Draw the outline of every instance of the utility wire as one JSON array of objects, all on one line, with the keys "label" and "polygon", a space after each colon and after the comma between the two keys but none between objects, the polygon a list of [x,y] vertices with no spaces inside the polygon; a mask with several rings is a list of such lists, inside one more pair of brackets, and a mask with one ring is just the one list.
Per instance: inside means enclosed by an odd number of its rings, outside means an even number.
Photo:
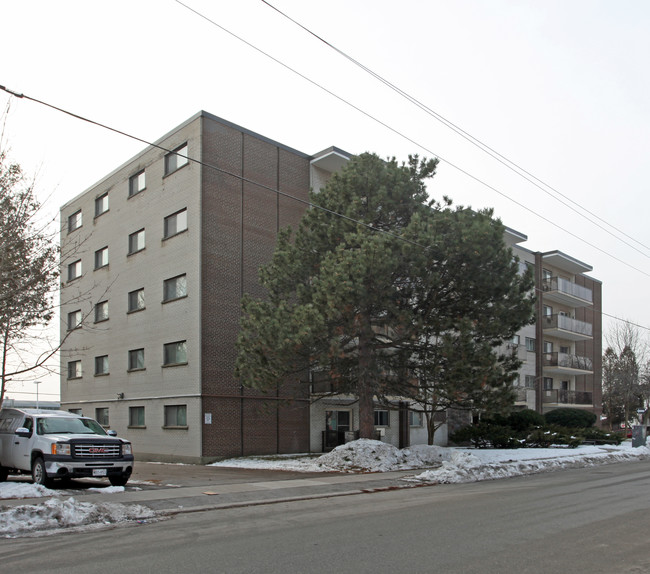
[{"label": "utility wire", "polygon": [[[283,196],[287,198],[304,204],[309,207],[319,209],[334,216],[339,217],[356,224],[361,225],[373,231],[383,233],[422,248],[426,250],[426,246],[367,224],[310,202],[249,179],[194,158],[187,156],[187,160],[202,166],[233,177],[242,181]],[[92,120],[29,96],[11,90],[0,84],[0,89],[17,98],[26,99],[45,106],[80,120],[105,129],[163,151],[167,153],[174,153],[172,150],[112,127]],[[639,325],[601,311],[602,315],[650,331],[650,328]],[[536,291],[541,291],[539,287],[535,287]]]},{"label": "utility wire", "polygon": [[549,224],[582,242],[603,254],[650,278],[650,274],[628,263],[563,227],[501,191],[483,180],[431,150],[422,144],[418,142],[374,116],[320,84],[266,52],[219,24],[205,15],[179,0],[174,1],[212,25],[218,28],[289,71],[370,119],[409,142],[435,156],[446,164],[480,184],[484,186]]},{"label": "utility wire", "polygon": [[649,247],[610,223],[539,178],[464,130],[440,114],[366,66],[276,7],[266,0],[260,0],[266,5],[288,20],[293,23],[337,53],[397,93],[459,135],[488,155],[569,209],[621,242],[648,258],[649,255],[613,233],[608,229],[596,222],[553,194],[549,190],[555,193],[614,230],[648,250]]},{"label": "utility wire", "polygon": [[[273,187],[255,181],[240,175],[191,157],[178,154],[192,162],[225,175],[229,176],[289,199],[303,204],[308,207],[317,209],[329,214],[343,219],[366,228],[372,231],[379,232],[421,248],[426,249],[424,245],[383,229],[377,228],[372,225],[353,218],[282,191]],[[0,89],[18,98],[26,99],[50,108],[80,120],[105,129],[163,151],[167,153],[174,153],[174,151],[144,139],[61,108],[25,94],[16,92],[0,84]]]}]

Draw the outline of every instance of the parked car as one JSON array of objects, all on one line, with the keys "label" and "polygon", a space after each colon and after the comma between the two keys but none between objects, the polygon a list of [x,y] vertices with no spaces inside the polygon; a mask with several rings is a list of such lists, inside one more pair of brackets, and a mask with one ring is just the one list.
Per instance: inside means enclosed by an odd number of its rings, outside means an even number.
[{"label": "parked car", "polygon": [[113,486],[124,486],[131,476],[134,466],[134,460],[131,442],[117,437],[115,431],[107,431],[94,419],[63,411],[9,408],[0,410],[0,482],[6,480],[9,474],[31,474],[34,483],[45,485],[54,479],[89,477],[106,477]]}]

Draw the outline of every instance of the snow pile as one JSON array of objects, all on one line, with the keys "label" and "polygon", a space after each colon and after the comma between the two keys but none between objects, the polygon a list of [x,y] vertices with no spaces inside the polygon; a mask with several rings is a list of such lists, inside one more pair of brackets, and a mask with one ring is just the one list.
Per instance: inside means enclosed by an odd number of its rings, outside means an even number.
[{"label": "snow pile", "polygon": [[2,482],[0,485],[0,499],[11,499],[34,498],[49,496],[54,496],[58,493],[41,485],[19,482]]},{"label": "snow pile", "polygon": [[212,463],[216,466],[297,471],[302,472],[383,472],[404,470],[427,469],[420,474],[407,478],[412,481],[435,483],[454,483],[493,479],[562,469],[588,466],[650,457],[650,446],[632,448],[629,442],[620,445],[586,446],[570,449],[561,447],[541,449],[488,449],[448,448],[436,446],[418,445],[401,450],[389,444],[367,439],[361,439],[340,446],[316,458],[312,455],[294,455],[238,458]]},{"label": "snow pile", "polygon": [[141,505],[125,505],[113,503],[107,503],[95,504],[80,502],[71,497],[65,500],[52,498],[41,504],[20,506],[0,511],[0,536],[8,538],[24,535],[28,533],[77,527],[102,526],[132,521],[150,519],[155,516],[155,512]]},{"label": "snow pile", "polygon": [[426,471],[407,480],[432,483],[457,483],[496,479],[557,470],[592,466],[609,463],[633,460],[650,456],[650,448],[646,446],[632,449],[628,446],[618,447],[608,445],[601,447],[580,447],[576,449],[524,449],[495,451],[483,450],[455,449],[449,461],[443,461],[440,468]]}]

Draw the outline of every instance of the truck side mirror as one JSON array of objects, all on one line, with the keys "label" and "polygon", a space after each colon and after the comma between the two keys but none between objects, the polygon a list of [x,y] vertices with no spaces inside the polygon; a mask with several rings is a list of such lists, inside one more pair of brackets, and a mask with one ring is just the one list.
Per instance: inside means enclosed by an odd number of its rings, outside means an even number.
[{"label": "truck side mirror", "polygon": [[31,437],[32,433],[30,430],[24,427],[20,427],[16,429],[15,434],[16,435],[24,438],[28,438]]},{"label": "truck side mirror", "polygon": [[115,437],[117,436],[117,432],[114,430],[108,430],[107,432],[108,436]]}]

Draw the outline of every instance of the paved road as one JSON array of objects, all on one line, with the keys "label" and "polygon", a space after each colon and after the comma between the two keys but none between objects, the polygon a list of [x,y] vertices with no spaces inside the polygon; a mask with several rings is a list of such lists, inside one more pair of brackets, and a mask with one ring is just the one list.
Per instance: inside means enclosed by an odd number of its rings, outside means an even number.
[{"label": "paved road", "polygon": [[444,572],[449,574],[560,573],[595,573],[638,574],[650,572],[650,465],[640,461],[463,485],[445,485],[403,490],[391,490],[359,495],[180,514],[168,520],[152,524],[104,531],[62,535],[51,538],[0,540],[0,563],[2,571],[39,572],[102,571],[135,572],[314,573]]}]

